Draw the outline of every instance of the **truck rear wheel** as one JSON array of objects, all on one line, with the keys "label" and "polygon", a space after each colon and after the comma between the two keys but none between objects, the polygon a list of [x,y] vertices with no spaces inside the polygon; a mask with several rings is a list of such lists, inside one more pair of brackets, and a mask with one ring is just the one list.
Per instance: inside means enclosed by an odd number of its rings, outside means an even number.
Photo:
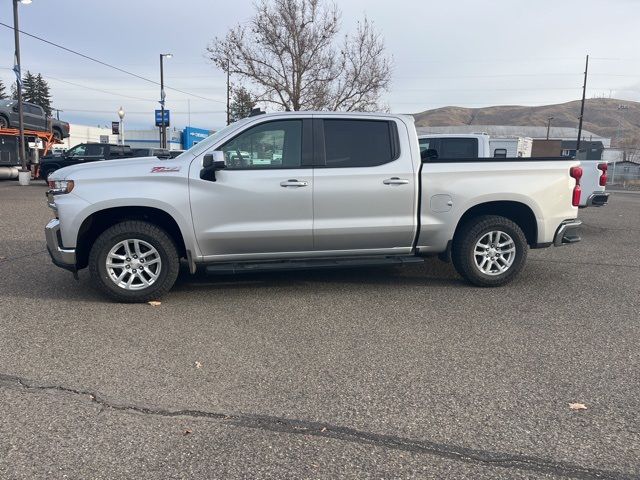
[{"label": "truck rear wheel", "polygon": [[528,249],[526,238],[521,228],[514,222],[504,217],[493,215],[484,215],[470,219],[461,226],[453,241],[452,250],[452,260],[455,268],[459,274],[472,284],[483,287],[492,287],[504,285],[512,280],[523,268],[526,260]]},{"label": "truck rear wheel", "polygon": [[177,249],[174,242],[166,232],[155,225],[145,221],[125,221],[108,228],[96,240],[91,250],[89,258],[89,267],[91,278],[96,287],[114,300],[130,303],[143,302],[157,299],[169,291],[176,280],[179,270],[179,259]]}]

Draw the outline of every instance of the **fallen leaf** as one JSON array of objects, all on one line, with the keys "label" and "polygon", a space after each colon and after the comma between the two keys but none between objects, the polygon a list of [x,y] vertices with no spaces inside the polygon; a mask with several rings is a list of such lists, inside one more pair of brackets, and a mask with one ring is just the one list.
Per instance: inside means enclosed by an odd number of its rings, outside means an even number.
[{"label": "fallen leaf", "polygon": [[327,430],[326,426],[325,428],[324,426],[321,430],[321,432],[326,432]]},{"label": "fallen leaf", "polygon": [[571,403],[570,402],[569,407],[571,410],[586,410],[587,408],[588,407],[584,404],[580,403]]},{"label": "fallen leaf", "polygon": [[149,301],[148,304],[152,306],[157,306],[161,305],[161,302],[159,301]]},{"label": "fallen leaf", "polygon": [[183,436],[186,436],[192,433],[192,430],[190,429],[185,429],[183,432]]},{"label": "fallen leaf", "polygon": [[196,361],[195,363],[195,367],[199,369],[202,368],[202,364],[200,362]]}]

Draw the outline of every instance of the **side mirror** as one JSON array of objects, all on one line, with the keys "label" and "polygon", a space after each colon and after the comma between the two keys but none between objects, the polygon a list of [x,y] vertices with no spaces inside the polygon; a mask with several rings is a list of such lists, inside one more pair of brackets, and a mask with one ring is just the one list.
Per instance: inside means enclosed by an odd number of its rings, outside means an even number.
[{"label": "side mirror", "polygon": [[203,157],[203,167],[200,172],[200,178],[204,180],[211,181],[216,181],[215,171],[226,168],[226,163],[224,159],[224,153],[221,151],[214,151],[214,152],[207,154]]},{"label": "side mirror", "polygon": [[18,111],[19,113],[19,108],[16,104],[14,107],[13,105],[13,111],[17,113]]}]

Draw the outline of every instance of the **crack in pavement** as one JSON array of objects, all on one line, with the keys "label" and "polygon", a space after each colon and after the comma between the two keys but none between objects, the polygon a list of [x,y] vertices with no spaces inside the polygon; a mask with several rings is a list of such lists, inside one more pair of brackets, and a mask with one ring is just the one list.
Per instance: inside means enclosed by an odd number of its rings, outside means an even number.
[{"label": "crack in pavement", "polygon": [[371,432],[319,422],[308,421],[264,415],[232,414],[185,409],[181,410],[170,410],[133,404],[119,403],[107,399],[94,391],[70,388],[60,385],[43,385],[19,376],[0,374],[0,388],[12,388],[32,392],[55,392],[84,397],[106,409],[163,417],[186,417],[219,420],[226,425],[279,433],[305,435],[363,444],[420,454],[425,454],[462,462],[528,471],[586,480],[603,479],[630,480],[638,477],[630,474],[587,467],[560,461],[554,461],[527,455],[511,454],[464,447]]},{"label": "crack in pavement", "polygon": [[42,254],[48,252],[46,251],[48,250],[45,249],[34,252],[21,254],[19,255],[4,257],[6,256],[0,256],[0,264],[4,263],[8,263],[17,260],[34,256]]}]

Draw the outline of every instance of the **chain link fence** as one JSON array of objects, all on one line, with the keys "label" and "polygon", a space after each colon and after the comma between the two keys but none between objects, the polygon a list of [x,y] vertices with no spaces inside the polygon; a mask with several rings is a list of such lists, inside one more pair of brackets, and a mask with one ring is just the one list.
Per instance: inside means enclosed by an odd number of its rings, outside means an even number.
[{"label": "chain link fence", "polygon": [[608,165],[608,176],[607,187],[610,187],[614,189],[635,190],[640,191],[640,164],[636,164],[632,162],[622,162],[618,164],[613,163]]}]

